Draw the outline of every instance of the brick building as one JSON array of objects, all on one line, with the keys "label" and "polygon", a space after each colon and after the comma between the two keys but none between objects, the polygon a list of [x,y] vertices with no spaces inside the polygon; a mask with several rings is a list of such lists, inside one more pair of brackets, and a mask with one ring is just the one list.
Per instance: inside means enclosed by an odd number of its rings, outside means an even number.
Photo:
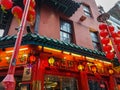
[{"label": "brick building", "polygon": [[[40,0],[36,0],[36,13],[35,22],[31,22],[27,21],[23,37],[16,64],[15,76],[16,82],[16,90],[20,89],[21,90],[25,89],[26,90],[114,90],[115,88],[119,88],[120,79],[119,75],[119,71],[114,70],[114,66],[119,64],[115,58],[113,63],[107,59],[102,51],[102,49],[99,38],[98,31],[98,23],[96,19],[99,14],[96,4],[94,0]],[[15,28],[19,28],[19,24],[16,18],[11,14],[11,10],[7,10],[7,14],[1,10],[0,13],[0,18],[1,16],[0,23],[1,34],[0,43],[0,80],[2,81],[7,72],[10,61],[12,54],[16,38],[16,36],[19,31],[15,30]],[[23,2],[19,0],[14,0],[14,6],[16,5],[20,6],[24,8]]]}]

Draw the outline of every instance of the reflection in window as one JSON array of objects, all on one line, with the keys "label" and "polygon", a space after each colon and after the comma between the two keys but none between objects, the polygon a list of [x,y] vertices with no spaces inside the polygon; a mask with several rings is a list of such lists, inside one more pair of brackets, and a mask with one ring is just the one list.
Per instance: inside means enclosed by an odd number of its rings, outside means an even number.
[{"label": "reflection in window", "polygon": [[4,34],[4,30],[2,29],[0,29],[0,36],[1,38]]},{"label": "reflection in window", "polygon": [[103,81],[92,80],[88,80],[89,85],[89,89],[92,90],[108,90],[107,87],[106,83]]},{"label": "reflection in window", "polygon": [[68,22],[61,20],[60,21],[60,40],[65,42],[70,43],[72,42],[72,33],[71,28],[72,30],[71,26],[72,25]]},{"label": "reflection in window", "polygon": [[97,50],[101,51],[101,47],[98,36],[97,32],[90,32],[90,33],[92,40],[93,45],[95,50]]},{"label": "reflection in window", "polygon": [[74,78],[67,77],[57,76],[49,75],[45,75],[45,79],[44,83],[45,87],[44,85],[45,90],[78,90],[77,87],[77,80]]},{"label": "reflection in window", "polygon": [[91,17],[92,17],[92,13],[91,12],[90,7],[84,4],[83,5],[83,10],[86,16]]}]

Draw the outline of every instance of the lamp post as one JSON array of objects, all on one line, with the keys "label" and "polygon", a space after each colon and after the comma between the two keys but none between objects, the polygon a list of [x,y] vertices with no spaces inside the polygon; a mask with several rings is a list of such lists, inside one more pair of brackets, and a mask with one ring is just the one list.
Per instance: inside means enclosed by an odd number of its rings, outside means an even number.
[{"label": "lamp post", "polygon": [[15,85],[16,83],[14,77],[15,69],[16,65],[16,61],[18,54],[21,43],[22,38],[26,23],[28,11],[29,10],[30,2],[32,0],[26,0],[25,6],[22,17],[19,28],[17,35],[17,37],[14,48],[14,52],[13,52],[11,60],[9,65],[8,72],[6,76],[3,80],[2,82],[5,87],[5,90],[15,90]]},{"label": "lamp post", "polygon": [[[112,44],[113,50],[114,48],[114,53],[115,53],[120,63],[120,53],[117,47],[115,40],[114,39],[116,38],[113,37],[111,32],[112,32],[114,31],[110,31],[109,24],[108,26],[107,21],[110,17],[111,16],[107,13],[105,13],[101,14],[101,15],[97,17],[97,21],[99,22],[106,23],[107,24],[106,28],[108,35],[109,38]],[[106,57],[108,58],[110,57],[107,57],[107,54]],[[108,52],[110,52],[109,50]],[[114,29],[113,28],[113,30],[114,30]],[[114,57],[113,56],[113,58],[114,58]],[[112,58],[111,57],[111,59],[112,59]]]}]

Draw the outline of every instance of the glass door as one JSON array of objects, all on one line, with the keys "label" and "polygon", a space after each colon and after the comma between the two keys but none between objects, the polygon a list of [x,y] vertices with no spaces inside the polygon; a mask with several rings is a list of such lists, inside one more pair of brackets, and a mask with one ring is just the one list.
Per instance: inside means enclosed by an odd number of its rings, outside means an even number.
[{"label": "glass door", "polygon": [[98,80],[90,79],[88,81],[89,85],[89,89],[92,90],[108,90],[106,82],[101,80],[102,81]]},{"label": "glass door", "polygon": [[54,75],[45,75],[44,86],[44,90],[78,90],[77,83],[77,79],[76,79],[72,77],[56,76]]}]

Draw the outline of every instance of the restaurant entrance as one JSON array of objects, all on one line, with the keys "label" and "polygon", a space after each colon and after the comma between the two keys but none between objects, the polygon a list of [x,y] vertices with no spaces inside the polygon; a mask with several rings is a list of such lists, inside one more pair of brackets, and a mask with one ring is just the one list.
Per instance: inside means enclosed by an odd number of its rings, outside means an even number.
[{"label": "restaurant entrance", "polygon": [[47,75],[45,75],[45,77],[44,84],[45,82],[44,90],[78,90],[77,83],[78,85],[78,82],[76,78],[63,76]]}]

